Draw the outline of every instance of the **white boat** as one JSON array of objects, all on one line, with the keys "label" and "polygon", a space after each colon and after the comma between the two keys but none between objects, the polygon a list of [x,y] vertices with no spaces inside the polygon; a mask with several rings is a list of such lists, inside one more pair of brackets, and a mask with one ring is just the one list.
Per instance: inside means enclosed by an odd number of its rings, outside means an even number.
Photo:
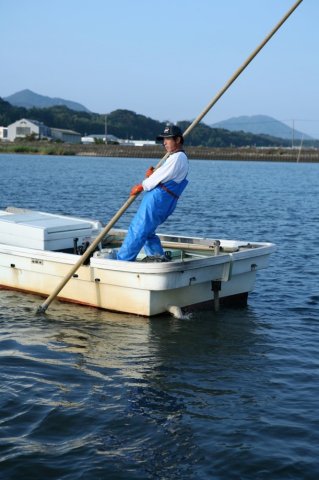
[{"label": "white boat", "polygon": [[[205,303],[218,309],[219,301],[243,305],[247,302],[248,293],[253,289],[257,271],[268,266],[269,256],[275,249],[275,244],[269,243],[251,242],[177,236],[159,234],[164,249],[171,253],[171,262],[147,262],[142,261],[145,256],[142,252],[135,262],[118,261],[112,258],[112,252],[119,247],[126,233],[124,230],[112,229],[85,265],[81,266],[59,293],[57,299],[119,312],[124,312],[145,316],[151,316],[169,311],[179,317],[185,309],[202,307]],[[0,210],[0,287],[47,296],[53,291],[79,259],[79,255],[102,230],[102,224],[98,221],[9,207],[5,210]]]}]

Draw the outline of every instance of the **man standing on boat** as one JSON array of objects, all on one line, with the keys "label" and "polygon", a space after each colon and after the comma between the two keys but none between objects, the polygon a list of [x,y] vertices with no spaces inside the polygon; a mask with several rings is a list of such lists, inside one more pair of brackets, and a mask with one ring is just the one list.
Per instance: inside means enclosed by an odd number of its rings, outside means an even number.
[{"label": "man standing on boat", "polygon": [[173,212],[176,206],[179,197],[187,185],[186,177],[188,173],[188,159],[183,149],[183,145],[184,141],[182,132],[178,126],[170,125],[165,127],[164,132],[156,138],[163,141],[164,147],[169,155],[165,162],[156,171],[152,166],[147,170],[145,180],[140,184],[134,186],[131,191],[130,195],[135,195],[141,192],[145,192],[142,202],[130,225],[127,235],[122,245],[117,254],[117,260],[134,261],[143,247],[146,255],[145,261],[168,261],[159,239],[155,233],[157,227],[163,223]]}]

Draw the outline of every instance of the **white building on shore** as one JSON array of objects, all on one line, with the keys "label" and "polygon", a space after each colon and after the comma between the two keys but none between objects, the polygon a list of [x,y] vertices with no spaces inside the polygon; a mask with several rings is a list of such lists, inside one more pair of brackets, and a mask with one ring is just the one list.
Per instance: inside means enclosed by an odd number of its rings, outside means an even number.
[{"label": "white building on shore", "polygon": [[81,143],[81,134],[72,130],[54,128],[50,128],[51,134],[51,139],[56,140],[67,143],[76,144]]},{"label": "white building on shore", "polygon": [[138,147],[143,146],[152,146],[156,145],[156,142],[152,140],[129,140],[128,142],[124,140],[122,140],[122,144],[126,144],[133,145]]},{"label": "white building on shore", "polygon": [[20,138],[24,138],[29,136],[33,134],[38,138],[50,138],[50,129],[41,122],[34,120],[25,119],[23,118],[13,123],[8,126],[8,140],[13,141]]},{"label": "white building on shore", "polygon": [[104,135],[106,134],[91,134],[81,138],[81,142],[84,144],[92,144],[97,142],[97,141],[105,143],[114,144],[119,144],[120,140],[115,136],[110,134]]},{"label": "white building on shore", "polygon": [[75,131],[48,127],[41,122],[35,120],[25,119],[23,118],[11,124],[7,128],[7,139],[12,142],[17,139],[21,139],[34,135],[38,139],[45,139],[62,141],[62,142],[75,144],[81,142],[81,134]]},{"label": "white building on shore", "polygon": [[146,146],[152,146],[156,145],[156,142],[152,140],[141,140],[125,139],[121,139],[111,134],[107,134],[105,137],[105,134],[91,134],[81,138],[81,142],[84,144],[93,144],[97,142],[101,142],[109,144],[117,144],[123,146],[135,146],[139,147]]},{"label": "white building on shore", "polygon": [[8,128],[6,127],[0,127],[0,141],[8,141]]}]

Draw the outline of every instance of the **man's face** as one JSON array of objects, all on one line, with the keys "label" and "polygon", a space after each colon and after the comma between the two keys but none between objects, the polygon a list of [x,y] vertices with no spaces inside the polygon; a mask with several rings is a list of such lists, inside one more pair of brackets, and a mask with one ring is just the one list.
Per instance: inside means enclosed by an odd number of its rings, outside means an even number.
[{"label": "man's face", "polygon": [[180,138],[178,137],[176,138],[170,137],[163,139],[163,143],[165,148],[168,153],[171,153],[175,151],[180,149]]}]

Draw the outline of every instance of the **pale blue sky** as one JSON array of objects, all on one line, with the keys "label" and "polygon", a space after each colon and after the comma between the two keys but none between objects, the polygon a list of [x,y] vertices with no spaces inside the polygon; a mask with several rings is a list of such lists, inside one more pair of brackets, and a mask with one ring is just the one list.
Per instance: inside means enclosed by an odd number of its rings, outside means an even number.
[{"label": "pale blue sky", "polygon": [[[26,88],[51,97],[60,97],[82,103],[93,112],[108,113],[119,108],[129,109],[161,121],[191,120],[198,115],[295,2],[291,0],[93,0],[56,0],[52,2],[40,0],[1,0],[1,57],[0,96],[4,97]],[[261,114],[269,115],[292,126],[293,119],[297,129],[319,138],[319,53],[319,0],[304,0],[294,13],[203,120],[209,124],[235,116]]]}]

